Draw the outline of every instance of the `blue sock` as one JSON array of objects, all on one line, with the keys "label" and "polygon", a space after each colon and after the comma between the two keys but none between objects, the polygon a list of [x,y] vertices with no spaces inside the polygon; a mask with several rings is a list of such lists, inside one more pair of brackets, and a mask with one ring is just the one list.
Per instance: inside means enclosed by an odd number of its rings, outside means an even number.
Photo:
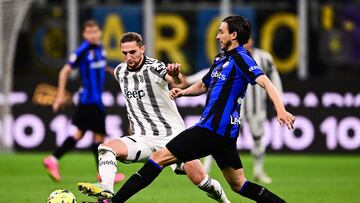
[{"label": "blue sock", "polygon": [[264,187],[261,186],[257,184],[251,182],[247,180],[240,189],[239,194],[243,196],[253,200],[257,202],[258,203],[285,203],[285,200],[282,199]]}]

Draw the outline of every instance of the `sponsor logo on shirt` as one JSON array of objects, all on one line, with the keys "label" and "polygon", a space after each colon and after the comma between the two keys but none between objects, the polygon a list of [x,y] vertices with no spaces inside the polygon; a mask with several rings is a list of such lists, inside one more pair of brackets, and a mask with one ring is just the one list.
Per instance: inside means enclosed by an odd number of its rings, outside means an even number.
[{"label": "sponsor logo on shirt", "polygon": [[214,71],[216,72],[212,72],[211,77],[213,78],[217,78],[221,80],[226,80],[226,76],[219,71]]},{"label": "sponsor logo on shirt", "polygon": [[143,90],[137,90],[131,91],[125,90],[125,94],[128,99],[134,98],[136,99],[140,99],[145,96],[145,91]]},{"label": "sponsor logo on shirt", "polygon": [[99,60],[101,61],[91,62],[90,64],[90,68],[95,69],[104,68],[106,65],[106,61],[104,60]]},{"label": "sponsor logo on shirt", "polygon": [[231,114],[230,117],[230,123],[233,125],[240,125],[241,124],[241,120],[240,117],[234,118]]},{"label": "sponsor logo on shirt", "polygon": [[256,65],[255,66],[251,66],[249,69],[250,72],[252,72],[257,69],[261,69]]}]

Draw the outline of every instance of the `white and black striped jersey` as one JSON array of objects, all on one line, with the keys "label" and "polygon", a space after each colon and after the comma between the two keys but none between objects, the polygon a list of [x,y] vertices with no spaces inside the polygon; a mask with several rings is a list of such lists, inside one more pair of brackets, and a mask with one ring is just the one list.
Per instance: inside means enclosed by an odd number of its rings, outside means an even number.
[{"label": "white and black striped jersey", "polygon": [[126,104],[129,121],[134,132],[134,134],[140,135],[163,136],[170,136],[175,135],[185,129],[185,125],[177,109],[175,102],[169,98],[169,93],[168,84],[165,80],[166,68],[165,64],[155,59],[151,58],[145,56],[144,60],[140,67],[135,70],[129,69],[126,63],[122,63],[117,66],[114,71],[115,78],[119,82],[121,90],[126,99]]},{"label": "white and black striped jersey", "polygon": [[[246,93],[244,105],[244,112],[247,119],[248,120],[252,119],[260,121],[260,122],[265,120],[267,115],[267,106],[266,108],[267,100],[266,91],[258,85],[253,86],[248,86]],[[251,55],[258,65],[262,70],[269,78],[272,82],[280,94],[282,94],[282,87],[280,78],[272,57],[269,53],[263,50],[256,48],[254,48]]]}]

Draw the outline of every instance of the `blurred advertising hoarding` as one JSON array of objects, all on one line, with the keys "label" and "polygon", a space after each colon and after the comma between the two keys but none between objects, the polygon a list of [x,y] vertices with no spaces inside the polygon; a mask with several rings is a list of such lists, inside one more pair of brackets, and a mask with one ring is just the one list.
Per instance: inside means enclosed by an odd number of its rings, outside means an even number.
[{"label": "blurred advertising hoarding", "polygon": [[[217,33],[220,19],[218,18],[219,10],[217,6],[203,6],[195,4],[191,8],[182,6],[174,7],[159,6],[155,7],[154,26],[154,47],[147,47],[154,49],[155,56],[165,62],[177,62],[182,64],[182,71],[187,74],[194,73],[201,69],[209,67],[218,50],[217,42],[215,38]],[[338,77],[337,72],[353,76],[352,72],[359,73],[360,57],[360,43],[359,24],[360,20],[359,6],[353,5],[341,5],[313,4],[308,11],[309,16],[308,49],[310,77],[316,76],[320,77],[331,75]],[[21,32],[17,50],[15,69],[17,74],[28,74],[32,72],[40,72],[46,74],[55,74],[66,60],[66,10],[61,7],[36,7],[31,10],[27,26]],[[244,15],[254,24],[253,31],[257,46],[271,53],[279,70],[280,74],[295,78],[296,76],[299,55],[297,37],[299,33],[298,19],[295,5],[266,7],[256,6],[251,7],[236,5],[232,8],[234,14]],[[122,54],[119,47],[121,34],[130,31],[143,33],[143,7],[135,6],[103,7],[85,7],[80,9],[80,23],[90,18],[96,19],[103,28],[103,43],[108,55],[109,65],[116,66],[122,59]]]},{"label": "blurred advertising hoarding", "polygon": [[[288,110],[294,113],[297,119],[294,131],[289,131],[285,128],[280,127],[274,115],[273,109],[269,107],[269,119],[264,123],[265,131],[264,141],[267,147],[268,151],[277,152],[333,153],[360,153],[360,93],[358,89],[345,81],[309,80],[304,82],[294,82],[286,86],[283,98]],[[12,97],[13,104],[12,137],[16,151],[50,150],[59,145],[69,136],[75,134],[75,127],[71,125],[70,119],[75,104],[71,104],[57,114],[52,113],[50,104],[56,90],[52,88],[50,84],[55,84],[54,80],[44,79],[23,78],[22,83],[16,84]],[[127,135],[128,129],[124,97],[118,89],[118,84],[114,81],[109,80],[103,98],[107,113],[106,126],[108,138],[113,138]],[[177,100],[178,107],[187,126],[192,126],[199,120],[205,100],[206,94],[198,97],[184,97]],[[253,143],[247,124],[245,122],[238,140],[238,149],[248,151]],[[77,147],[81,149],[89,148],[93,136],[89,132],[85,138],[78,143]],[[70,102],[76,103],[78,95],[74,94]],[[324,88],[323,83],[332,84]]]}]

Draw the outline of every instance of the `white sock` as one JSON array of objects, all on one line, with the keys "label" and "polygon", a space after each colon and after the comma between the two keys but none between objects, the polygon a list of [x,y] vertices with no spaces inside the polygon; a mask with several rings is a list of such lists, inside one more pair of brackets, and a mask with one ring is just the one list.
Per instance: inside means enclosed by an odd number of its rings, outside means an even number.
[{"label": "white sock", "polygon": [[254,164],[253,173],[256,175],[262,174],[263,172],[263,160],[265,152],[265,149],[261,142],[261,139],[255,139],[254,141],[254,145],[252,149],[252,153],[254,157]]},{"label": "white sock", "polygon": [[114,181],[117,170],[117,163],[115,153],[111,148],[100,146],[99,149],[99,175],[101,176],[101,180],[102,180],[101,184],[105,185],[112,193],[113,191],[114,185]]},{"label": "white sock", "polygon": [[198,187],[199,188],[204,191],[208,193],[206,194],[213,199],[221,203],[230,203],[230,202],[227,198],[223,189],[221,185],[217,180],[213,179],[212,179],[207,175],[201,183],[197,185]]}]

